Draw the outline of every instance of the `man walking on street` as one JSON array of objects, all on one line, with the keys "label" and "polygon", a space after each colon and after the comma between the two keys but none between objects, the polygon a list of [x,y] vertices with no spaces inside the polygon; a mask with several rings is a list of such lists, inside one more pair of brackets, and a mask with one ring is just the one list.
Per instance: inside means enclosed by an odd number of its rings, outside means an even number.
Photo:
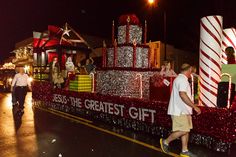
[{"label": "man walking on street", "polygon": [[14,87],[15,89],[15,93],[14,91],[16,99],[16,100],[19,104],[20,109],[23,114],[23,112],[25,99],[27,92],[27,85],[29,89],[32,90],[31,88],[31,84],[29,78],[27,74],[25,74],[24,69],[23,67],[19,67],[19,73],[17,73],[14,77],[13,81],[12,82],[11,90],[12,92]]},{"label": "man walking on street", "polygon": [[201,113],[201,110],[195,105],[191,99],[191,90],[190,85],[187,78],[191,78],[192,68],[189,64],[183,64],[181,67],[181,72],[176,78],[173,83],[173,87],[170,99],[168,110],[168,115],[171,115],[172,123],[172,132],[167,139],[160,139],[161,148],[163,152],[168,153],[169,153],[169,143],[178,138],[181,138],[182,146],[182,151],[179,156],[186,157],[195,157],[196,155],[189,151],[188,148],[189,133],[192,128],[193,128],[192,123],[192,108],[196,111],[198,115]]}]

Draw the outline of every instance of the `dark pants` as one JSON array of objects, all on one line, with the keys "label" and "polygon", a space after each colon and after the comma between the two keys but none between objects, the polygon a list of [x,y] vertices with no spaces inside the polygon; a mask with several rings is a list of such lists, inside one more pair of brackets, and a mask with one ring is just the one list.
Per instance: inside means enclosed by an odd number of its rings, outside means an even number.
[{"label": "dark pants", "polygon": [[25,98],[27,93],[27,87],[25,86],[16,86],[15,92],[16,100],[17,101],[19,102],[19,105],[22,110],[24,107]]}]

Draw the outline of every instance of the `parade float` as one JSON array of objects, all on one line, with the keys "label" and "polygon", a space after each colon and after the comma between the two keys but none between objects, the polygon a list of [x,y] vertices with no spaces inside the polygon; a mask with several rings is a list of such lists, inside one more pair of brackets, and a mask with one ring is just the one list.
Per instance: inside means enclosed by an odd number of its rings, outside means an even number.
[{"label": "parade float", "polygon": [[[136,15],[130,15],[123,15],[119,18],[117,39],[115,39],[115,26],[113,21],[112,28],[112,45],[106,46],[104,43],[102,63],[103,67],[96,70],[96,73],[87,74],[75,73],[68,78],[70,88],[54,88],[51,82],[42,76],[47,68],[38,66],[34,69],[40,69],[35,74],[38,79],[34,81],[32,94],[34,106],[53,109],[99,121],[112,125],[140,132],[148,133],[160,137],[167,136],[171,130],[171,119],[167,114],[167,110],[172,84],[174,77],[159,76],[159,69],[153,69],[150,65],[151,60],[149,48],[146,44],[146,22],[144,28]],[[223,60],[222,43],[226,46],[232,46],[232,42],[227,42],[226,40],[231,41],[228,36],[225,40],[223,36],[222,16],[209,16],[201,19],[200,59],[200,66],[199,70],[200,74],[199,102],[202,112],[201,116],[193,115],[193,119],[194,127],[192,131],[190,141],[195,144],[202,145],[214,150],[222,152],[229,152],[232,145],[236,139],[236,114],[233,108],[234,101],[222,108],[217,107],[217,94],[218,84],[221,80],[221,65],[230,66]],[[49,59],[53,49],[53,54],[58,56],[61,68],[63,68],[65,59],[69,56],[71,57],[71,51],[76,50],[73,54],[81,53],[79,43],[89,50],[85,52],[90,53],[89,46],[80,37],[80,42],[72,43],[79,40],[70,40],[70,28],[65,27],[57,30],[57,34],[50,38],[47,37],[39,49],[39,42],[35,46],[35,56],[37,56],[36,62],[42,62],[41,56]],[[47,46],[52,38],[57,42],[52,46]],[[80,90],[86,87],[86,90]]]}]

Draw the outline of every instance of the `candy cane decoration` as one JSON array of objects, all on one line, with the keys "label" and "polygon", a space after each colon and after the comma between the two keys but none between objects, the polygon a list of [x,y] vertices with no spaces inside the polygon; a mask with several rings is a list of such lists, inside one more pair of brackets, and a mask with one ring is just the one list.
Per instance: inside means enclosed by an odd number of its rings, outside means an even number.
[{"label": "candy cane decoration", "polygon": [[228,28],[223,30],[222,43],[222,64],[226,64],[228,63],[227,60],[227,54],[225,53],[225,49],[230,46],[231,47],[235,48],[233,49],[236,50],[236,29],[234,28]]},{"label": "candy cane decoration", "polygon": [[200,67],[199,71],[200,75],[200,94],[199,99],[200,105],[211,107],[216,107],[217,101],[217,94],[218,84],[220,80],[221,70],[221,55],[222,33],[223,29],[222,28],[222,24],[223,18],[220,16],[208,16],[202,18],[200,24],[200,54],[199,61]]},{"label": "candy cane decoration", "polygon": [[223,73],[222,75],[221,73],[221,77],[226,76],[229,78],[229,82],[228,93],[227,106],[228,110],[230,108],[230,104],[231,94],[231,86],[232,80],[231,75],[227,73]]},{"label": "candy cane decoration", "polygon": [[138,77],[140,82],[139,81],[139,85],[140,99],[144,98],[143,97],[143,89],[142,78],[142,74],[139,73],[135,76]]},{"label": "candy cane decoration", "polygon": [[191,92],[191,98],[194,103],[194,77],[191,73],[191,90],[192,94]]}]

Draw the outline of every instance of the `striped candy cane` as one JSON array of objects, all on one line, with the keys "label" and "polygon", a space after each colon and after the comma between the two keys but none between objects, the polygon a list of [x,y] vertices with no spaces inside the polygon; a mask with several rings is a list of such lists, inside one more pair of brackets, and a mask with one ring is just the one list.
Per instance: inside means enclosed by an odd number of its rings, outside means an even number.
[{"label": "striped candy cane", "polygon": [[223,30],[222,43],[222,64],[226,64],[228,63],[227,60],[227,56],[225,52],[225,49],[230,46],[234,48],[235,51],[236,49],[236,29],[234,28],[228,28]]},{"label": "striped candy cane", "polygon": [[200,67],[199,71],[200,77],[200,94],[199,99],[200,105],[211,107],[215,107],[217,102],[217,96],[218,82],[220,81],[221,69],[221,55],[222,33],[222,24],[223,18],[220,16],[208,16],[202,18],[200,24],[200,54],[199,61]]}]

